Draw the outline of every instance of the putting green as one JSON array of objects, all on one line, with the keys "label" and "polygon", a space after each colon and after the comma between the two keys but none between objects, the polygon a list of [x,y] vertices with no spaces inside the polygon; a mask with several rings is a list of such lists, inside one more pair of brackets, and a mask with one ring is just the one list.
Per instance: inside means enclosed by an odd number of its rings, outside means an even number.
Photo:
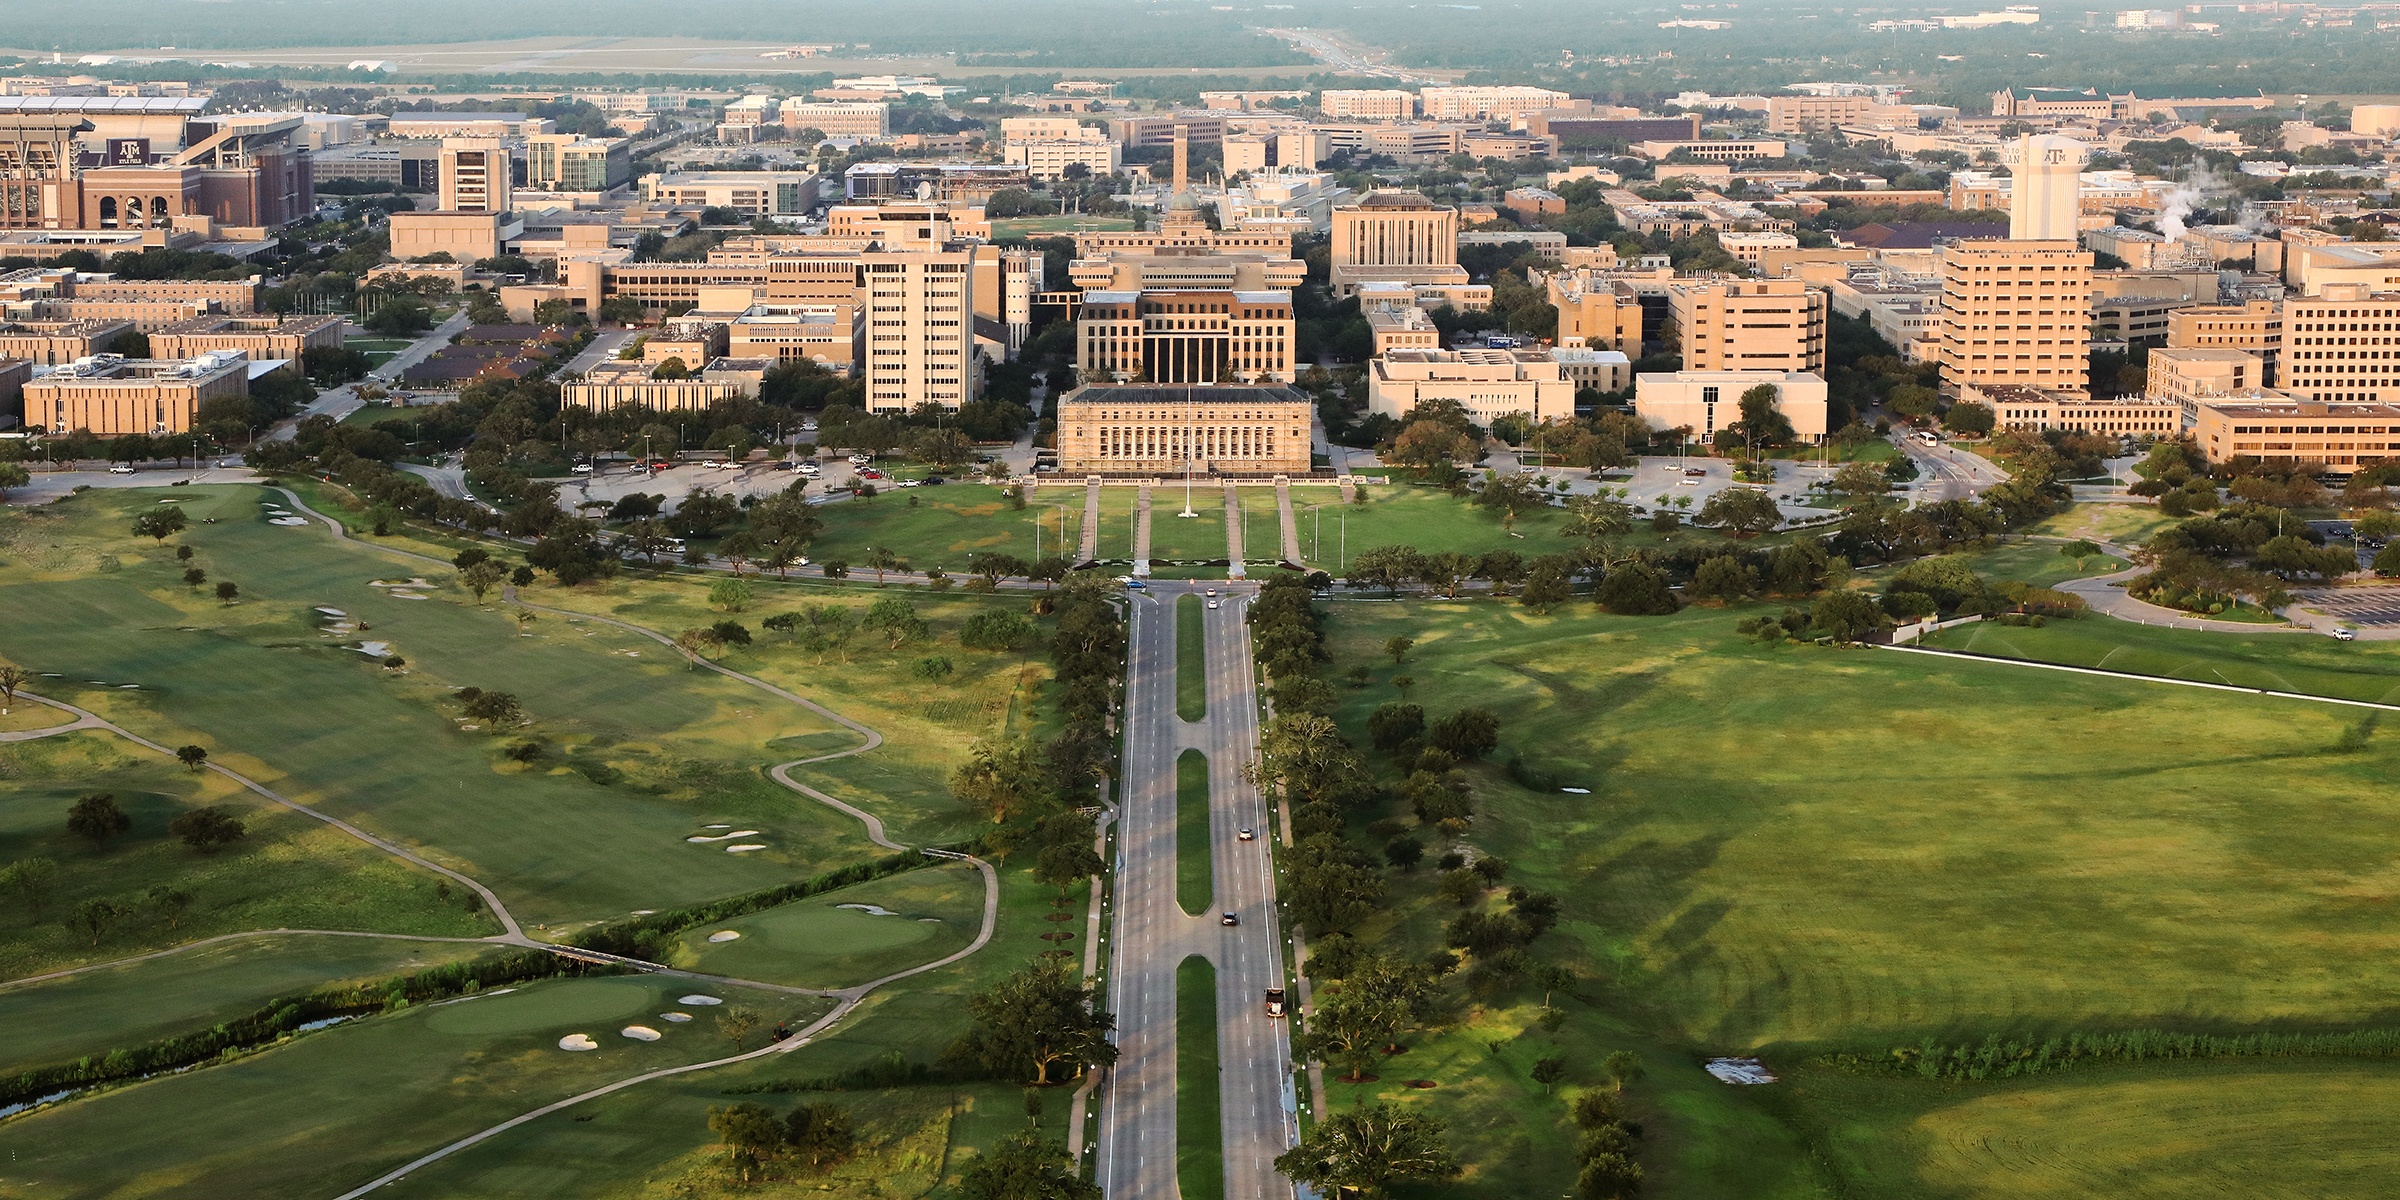
[{"label": "putting green", "polygon": [[[810,987],[844,987],[932,960],[966,945],[980,928],[982,878],[970,867],[928,868],[813,897],[760,913],[697,928],[683,935],[670,959],[673,965],[710,973]],[[739,932],[740,938],[718,943],[707,940],[718,932]]]},{"label": "putting green", "polygon": [[[574,1026],[640,1017],[652,1018],[644,1023],[656,1025],[657,1004],[662,1002],[659,982],[644,978],[613,978],[577,981],[576,987],[526,987],[503,995],[482,995],[443,1002],[433,1006],[425,1022],[429,1031],[447,1035],[503,1035],[555,1030],[571,1032]],[[598,1038],[615,1029],[582,1030]]]}]

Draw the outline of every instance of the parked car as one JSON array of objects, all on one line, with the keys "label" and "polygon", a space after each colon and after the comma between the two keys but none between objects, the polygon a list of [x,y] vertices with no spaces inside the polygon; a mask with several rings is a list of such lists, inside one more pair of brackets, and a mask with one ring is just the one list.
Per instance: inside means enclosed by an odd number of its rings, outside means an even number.
[{"label": "parked car", "polygon": [[2356,635],[2353,630],[2338,627],[2330,631],[2334,640],[2349,642],[2355,640]]},{"label": "parked car", "polygon": [[924,485],[929,486],[936,486],[945,484],[947,480],[940,476],[929,476],[923,480]]},{"label": "parked car", "polygon": [[592,474],[594,471],[594,466],[589,463],[580,463],[574,465],[571,469],[572,473],[577,474]]},{"label": "parked car", "polygon": [[864,467],[872,463],[872,458],[864,454],[853,454],[848,457],[848,462],[855,467]]},{"label": "parked car", "polygon": [[110,474],[130,475],[135,473],[135,468],[130,465],[122,464],[117,464],[107,468]]}]

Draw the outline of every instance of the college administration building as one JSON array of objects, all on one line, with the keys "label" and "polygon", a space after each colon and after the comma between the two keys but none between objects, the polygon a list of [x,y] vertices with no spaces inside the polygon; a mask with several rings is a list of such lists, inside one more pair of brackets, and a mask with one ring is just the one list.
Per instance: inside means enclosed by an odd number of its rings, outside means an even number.
[{"label": "college administration building", "polygon": [[1311,469],[1311,422],[1314,404],[1306,393],[1282,385],[1216,385],[1183,387],[1146,384],[1092,384],[1076,389],[1058,402],[1057,449],[1061,473],[1180,474],[1189,468],[1205,474],[1304,474]]}]

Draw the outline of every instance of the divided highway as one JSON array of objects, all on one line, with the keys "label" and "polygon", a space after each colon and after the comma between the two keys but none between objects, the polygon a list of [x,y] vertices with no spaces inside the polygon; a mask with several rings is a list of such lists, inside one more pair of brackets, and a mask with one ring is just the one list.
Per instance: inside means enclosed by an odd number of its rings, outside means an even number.
[{"label": "divided highway", "polygon": [[[1264,1012],[1264,990],[1285,983],[1272,860],[1273,821],[1246,770],[1258,753],[1258,706],[1245,616],[1254,588],[1242,584],[1157,582],[1132,596],[1111,1000],[1121,1055],[1107,1082],[1097,1174],[1109,1200],[1176,1200],[1176,968],[1187,955],[1200,954],[1215,964],[1218,990],[1221,1116],[1227,1200],[1291,1200],[1293,1189],[1271,1163],[1297,1139],[1287,1027]],[[1176,900],[1175,760],[1188,747],[1210,759],[1210,831],[1215,899],[1204,913],[1186,916]],[[1176,710],[1176,598],[1214,586],[1221,606],[1203,615],[1208,717],[1197,723],[1182,722]],[[1223,926],[1221,912],[1236,913],[1239,925]],[[1256,831],[1256,841],[1240,840],[1244,827]]]}]

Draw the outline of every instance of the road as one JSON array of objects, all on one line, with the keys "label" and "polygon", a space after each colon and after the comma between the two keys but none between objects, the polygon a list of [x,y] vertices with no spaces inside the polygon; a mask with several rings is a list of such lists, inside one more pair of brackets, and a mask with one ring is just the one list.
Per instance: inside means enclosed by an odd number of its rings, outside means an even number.
[{"label": "road", "polygon": [[[388,386],[394,383],[403,371],[421,361],[448,343],[449,339],[467,328],[469,323],[462,309],[375,369],[362,382]],[[300,413],[300,417],[326,415],[338,422],[364,406],[365,401],[356,394],[356,385],[347,384],[324,391]],[[296,419],[280,423],[263,436],[266,441],[289,441],[296,435]]]},{"label": "road", "polygon": [[[1120,1057],[1109,1078],[1102,1116],[1099,1180],[1111,1200],[1176,1200],[1176,970],[1186,955],[1203,954],[1217,967],[1223,1165],[1231,1200],[1290,1200],[1292,1186],[1274,1171],[1271,1161],[1296,1141],[1287,1028],[1264,1013],[1263,989],[1285,984],[1266,809],[1242,768],[1257,758],[1258,722],[1246,613],[1253,589],[1243,585],[1160,582],[1132,599],[1125,729],[1124,785],[1119,814],[1118,904],[1111,978]],[[1209,756],[1215,899],[1201,915],[1185,915],[1176,899],[1175,761],[1189,747]],[[1176,598],[1209,586],[1219,588],[1223,606],[1204,615],[1208,718],[1187,724],[1176,713]],[[1224,927],[1216,914],[1238,913],[1240,925]],[[1260,840],[1240,841],[1241,828],[1258,830]]]},{"label": "road", "polygon": [[1983,491],[2007,479],[2007,473],[1976,454],[1947,445],[1937,448],[1927,447],[1901,436],[1894,441],[1920,470],[1920,479],[1910,486],[1917,503],[1930,503],[1954,499],[1971,500]]}]

